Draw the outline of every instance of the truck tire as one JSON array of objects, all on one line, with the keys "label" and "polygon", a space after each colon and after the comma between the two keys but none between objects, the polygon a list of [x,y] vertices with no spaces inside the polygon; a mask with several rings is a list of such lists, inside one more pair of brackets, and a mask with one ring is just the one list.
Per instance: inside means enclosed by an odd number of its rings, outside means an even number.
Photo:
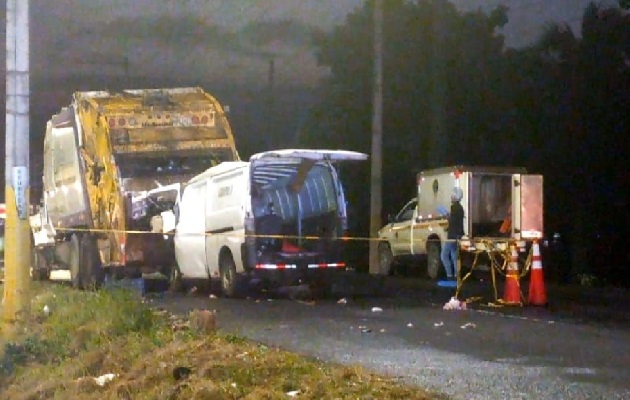
[{"label": "truck tire", "polygon": [[440,257],[441,247],[439,241],[429,241],[427,244],[427,274],[430,279],[434,280],[439,277],[440,271],[442,266]]},{"label": "truck tire", "polygon": [[219,268],[220,268],[221,286],[222,296],[230,298],[237,297],[238,292],[237,283],[237,278],[236,267],[235,263],[231,254],[225,254],[220,257]]},{"label": "truck tire", "polygon": [[386,276],[391,274],[392,270],[393,262],[394,258],[391,250],[389,244],[383,242],[379,244],[378,248],[379,266],[379,274]]},{"label": "truck tire", "polygon": [[73,234],[70,239],[69,259],[68,266],[70,273],[71,279],[71,283],[73,288],[78,289],[82,288],[81,276],[80,271],[80,242],[79,238],[77,234]]},{"label": "truck tire", "polygon": [[80,262],[79,268],[81,277],[81,285],[83,289],[98,289],[103,283],[105,275],[100,258],[96,241],[93,235],[85,234],[81,238],[81,243],[79,256]]},{"label": "truck tire", "polygon": [[48,265],[45,255],[39,249],[33,248],[32,251],[31,270],[31,274],[32,280],[37,281],[43,281],[48,280],[50,275],[50,271]]}]

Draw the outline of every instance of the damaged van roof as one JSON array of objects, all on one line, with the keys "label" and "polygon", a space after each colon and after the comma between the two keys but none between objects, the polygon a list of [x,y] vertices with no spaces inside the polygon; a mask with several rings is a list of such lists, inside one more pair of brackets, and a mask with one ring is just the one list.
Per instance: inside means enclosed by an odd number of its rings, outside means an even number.
[{"label": "damaged van roof", "polygon": [[284,149],[280,150],[274,150],[255,154],[250,157],[250,161],[253,161],[270,158],[299,158],[320,161],[360,161],[367,160],[368,155],[363,153],[353,151],[341,150],[315,149]]}]

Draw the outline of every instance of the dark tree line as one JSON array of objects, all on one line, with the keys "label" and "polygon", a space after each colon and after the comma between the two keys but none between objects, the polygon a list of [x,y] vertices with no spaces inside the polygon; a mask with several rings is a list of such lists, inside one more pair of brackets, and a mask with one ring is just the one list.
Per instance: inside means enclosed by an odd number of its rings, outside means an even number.
[{"label": "dark tree line", "polygon": [[[608,8],[590,4],[583,12],[581,37],[564,24],[550,25],[533,45],[522,49],[507,49],[497,29],[507,23],[507,8],[499,7],[490,13],[475,12],[459,13],[450,2],[431,0],[389,0],[384,3],[384,42],[383,187],[385,212],[393,212],[414,194],[415,172],[422,169],[457,164],[525,166],[531,172],[545,175],[546,231],[562,231],[574,241],[573,266],[578,272],[588,269],[587,246],[603,224],[615,219],[624,230],[627,223],[625,200],[628,177],[624,159],[627,153],[627,137],[630,130],[630,16],[619,8]],[[299,134],[302,145],[337,147],[370,152],[373,51],[373,2],[369,1],[332,32],[317,37],[317,55],[321,64],[330,68],[330,77],[323,85],[325,96]],[[369,209],[369,163],[344,170],[351,204],[356,210]],[[368,233],[368,218],[355,218],[357,233]]]}]

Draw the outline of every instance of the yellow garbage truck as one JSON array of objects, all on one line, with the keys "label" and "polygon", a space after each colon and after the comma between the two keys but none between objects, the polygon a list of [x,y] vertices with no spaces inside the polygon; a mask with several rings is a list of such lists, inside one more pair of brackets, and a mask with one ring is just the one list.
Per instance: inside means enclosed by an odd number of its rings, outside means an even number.
[{"label": "yellow garbage truck", "polygon": [[174,262],[173,236],[169,234],[175,227],[175,222],[166,216],[172,216],[180,197],[180,184],[222,161],[240,161],[231,128],[223,107],[215,98],[200,88],[185,88],[126,90],[119,92],[99,91],[75,92],[71,103],[48,121],[44,140],[43,163],[43,195],[37,212],[30,217],[33,239],[32,277],[45,280],[54,270],[67,270],[74,287],[81,288],[100,285],[108,272],[126,276],[157,272],[168,273]]}]

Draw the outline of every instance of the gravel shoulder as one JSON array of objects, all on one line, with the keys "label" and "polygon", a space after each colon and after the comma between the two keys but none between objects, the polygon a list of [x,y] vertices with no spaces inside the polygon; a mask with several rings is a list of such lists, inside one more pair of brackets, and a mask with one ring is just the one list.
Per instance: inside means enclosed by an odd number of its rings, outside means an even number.
[{"label": "gravel shoulder", "polygon": [[[360,364],[378,372],[398,377],[405,382],[441,392],[454,399],[630,399],[630,377],[627,367],[630,363],[630,333],[627,329],[579,323],[556,319],[549,313],[532,317],[499,313],[490,310],[446,311],[435,305],[414,301],[407,302],[381,298],[348,299],[348,304],[338,304],[334,301],[300,302],[288,300],[242,300],[210,299],[206,296],[168,295],[152,300],[154,305],[176,313],[185,313],[198,307],[217,310],[219,328],[224,331],[244,336],[254,340],[325,360],[349,364]],[[382,312],[371,312],[374,306],[382,307]]]}]

